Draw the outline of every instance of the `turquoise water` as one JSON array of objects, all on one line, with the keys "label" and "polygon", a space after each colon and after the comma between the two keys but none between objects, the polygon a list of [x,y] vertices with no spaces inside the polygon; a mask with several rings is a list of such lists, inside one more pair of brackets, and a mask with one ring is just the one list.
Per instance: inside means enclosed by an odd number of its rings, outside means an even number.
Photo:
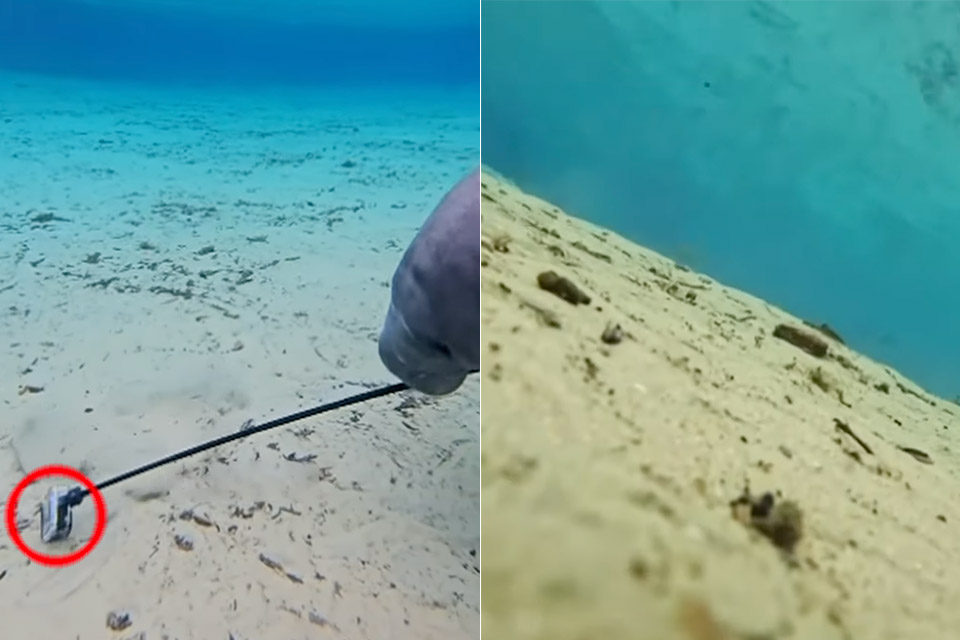
[{"label": "turquoise water", "polygon": [[832,325],[855,348],[896,368],[949,399],[960,393],[960,266],[954,246],[960,234],[960,183],[956,176],[960,115],[960,78],[956,37],[960,15],[953,3],[825,2],[483,2],[483,162],[541,197],[806,318]]},{"label": "turquoise water", "polygon": [[[204,441],[316,405],[396,382],[377,357],[377,337],[389,304],[389,281],[405,249],[441,197],[479,162],[479,11],[475,3],[389,0],[93,1],[1,0],[0,5],[0,471],[0,491],[9,492],[29,471],[48,464],[69,464],[97,482]],[[10,597],[0,611],[8,638],[102,637],[106,612],[117,606],[130,612],[134,624],[120,635],[189,638],[299,638],[334,633],[353,638],[404,637],[475,640],[479,638],[479,383],[470,380],[459,393],[437,402],[397,395],[249,438],[103,490],[110,517],[103,540],[86,559],[56,572],[28,562],[12,544],[0,545],[0,569]],[[29,486],[18,511],[26,543],[56,556],[67,550],[42,547],[32,511],[44,487]],[[93,531],[94,509],[85,503],[75,510],[71,543],[79,547]],[[213,527],[177,517],[201,506]]]}]

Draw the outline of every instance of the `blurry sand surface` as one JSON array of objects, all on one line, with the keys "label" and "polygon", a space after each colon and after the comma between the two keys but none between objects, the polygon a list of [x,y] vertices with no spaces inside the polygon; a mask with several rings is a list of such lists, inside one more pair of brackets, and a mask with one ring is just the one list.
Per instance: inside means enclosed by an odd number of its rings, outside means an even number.
[{"label": "blurry sand surface", "polygon": [[[960,406],[925,392],[902,375],[845,347],[830,332],[566,213],[486,172],[483,178],[482,404],[483,623],[485,635],[500,640],[604,640],[955,639],[960,627],[960,546],[951,532],[960,517]],[[550,271],[570,281],[591,301],[576,305],[539,286],[538,275]],[[774,505],[730,506],[748,488],[755,503],[766,492],[774,493]],[[779,324],[798,330],[799,339],[785,340],[773,335]],[[619,325],[623,340],[606,342],[601,336]],[[792,531],[802,534],[793,551],[787,549]]]}]

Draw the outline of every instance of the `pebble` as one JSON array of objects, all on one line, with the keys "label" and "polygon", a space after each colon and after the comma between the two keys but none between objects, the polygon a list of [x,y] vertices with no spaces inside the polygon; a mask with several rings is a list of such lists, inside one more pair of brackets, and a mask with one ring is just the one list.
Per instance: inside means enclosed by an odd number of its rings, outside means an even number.
[{"label": "pebble", "polygon": [[308,620],[313,624],[324,627],[330,625],[330,623],[328,619],[322,615],[312,610],[308,615]]},{"label": "pebble", "polygon": [[189,535],[183,534],[178,534],[174,536],[174,540],[178,548],[184,551],[192,551],[194,547],[194,543],[192,539]]},{"label": "pebble", "polygon": [[121,631],[128,628],[132,625],[132,620],[130,614],[125,611],[116,610],[108,613],[106,620],[106,626],[113,631]]},{"label": "pebble", "polygon": [[601,339],[604,343],[613,345],[622,342],[624,335],[623,331],[619,324],[613,323],[612,322],[607,324],[607,325],[601,336]]},{"label": "pebble", "polygon": [[273,570],[283,571],[282,564],[278,561],[272,558],[264,553],[259,553],[259,559],[264,565]]}]

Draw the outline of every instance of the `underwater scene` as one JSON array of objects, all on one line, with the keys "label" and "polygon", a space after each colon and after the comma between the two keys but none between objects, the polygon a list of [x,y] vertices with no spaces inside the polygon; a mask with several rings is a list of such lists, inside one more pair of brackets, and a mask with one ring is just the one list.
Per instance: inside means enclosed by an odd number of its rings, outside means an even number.
[{"label": "underwater scene", "polygon": [[495,639],[867,639],[954,638],[960,626],[960,546],[949,531],[960,518],[960,265],[954,245],[960,234],[960,183],[955,176],[960,127],[960,6],[951,2],[644,2],[482,1],[482,331],[483,625]]},{"label": "underwater scene", "polygon": [[0,335],[0,474],[6,523],[0,544],[0,615],[4,640],[128,638],[212,639],[385,638],[480,639],[480,383],[475,375],[424,392],[391,362],[382,337],[417,313],[416,301],[399,301],[396,286],[429,216],[480,160],[480,5],[464,0],[276,0],[11,0],[0,3]]}]

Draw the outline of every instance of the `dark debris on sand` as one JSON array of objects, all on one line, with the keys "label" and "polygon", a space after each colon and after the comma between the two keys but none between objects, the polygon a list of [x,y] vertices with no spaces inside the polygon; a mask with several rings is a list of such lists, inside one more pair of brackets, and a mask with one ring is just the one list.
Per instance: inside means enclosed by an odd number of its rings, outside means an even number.
[{"label": "dark debris on sand", "polygon": [[590,304],[591,298],[571,281],[553,271],[547,271],[539,274],[537,280],[540,288],[551,293],[573,305],[586,304]]},{"label": "dark debris on sand", "polygon": [[773,493],[767,492],[757,497],[751,495],[747,488],[743,494],[730,503],[734,518],[762,535],[781,551],[791,554],[802,536],[803,516],[801,509],[794,502],[786,500],[778,501]]},{"label": "dark debris on sand", "polygon": [[774,336],[795,346],[815,357],[822,358],[826,356],[828,351],[828,345],[822,338],[800,328],[784,324],[778,324],[773,331]]}]

